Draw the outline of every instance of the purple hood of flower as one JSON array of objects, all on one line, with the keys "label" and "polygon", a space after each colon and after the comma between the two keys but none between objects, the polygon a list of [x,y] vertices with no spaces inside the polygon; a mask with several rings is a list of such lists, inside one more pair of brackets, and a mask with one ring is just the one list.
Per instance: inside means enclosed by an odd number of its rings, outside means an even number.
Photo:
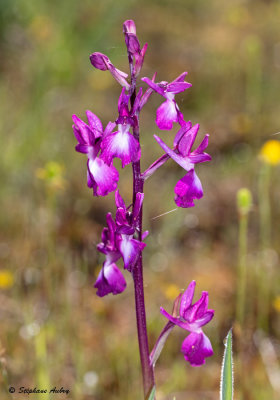
[{"label": "purple hood of flower", "polygon": [[[211,321],[214,315],[214,310],[208,308],[208,292],[202,292],[201,298],[196,303],[192,304],[196,282],[193,280],[183,294],[179,296],[180,301],[179,315],[171,315],[161,308],[161,313],[172,323],[190,332],[190,335],[183,341],[181,350],[186,360],[189,361],[192,366],[199,366],[205,363],[205,358],[213,355],[213,350],[209,339],[203,332],[201,328],[209,322]],[[174,310],[176,314],[178,311]],[[177,307],[179,304],[177,301]]]}]

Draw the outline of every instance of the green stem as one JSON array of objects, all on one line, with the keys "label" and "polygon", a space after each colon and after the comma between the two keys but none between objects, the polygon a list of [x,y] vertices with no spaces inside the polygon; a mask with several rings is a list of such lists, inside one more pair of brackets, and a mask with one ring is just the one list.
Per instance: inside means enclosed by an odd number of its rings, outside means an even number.
[{"label": "green stem", "polygon": [[237,309],[236,314],[238,323],[242,326],[244,321],[245,303],[246,284],[247,278],[247,247],[248,225],[248,213],[240,214],[239,223],[239,247],[238,270],[238,274],[237,297]]},{"label": "green stem", "polygon": [[258,327],[266,331],[268,330],[269,302],[269,297],[270,283],[268,277],[268,271],[266,270],[265,251],[270,247],[271,239],[271,219],[270,196],[269,192],[270,186],[271,165],[264,163],[261,168],[259,179],[259,206],[260,228],[260,244],[261,254],[258,275],[258,302],[259,300],[258,309]]}]

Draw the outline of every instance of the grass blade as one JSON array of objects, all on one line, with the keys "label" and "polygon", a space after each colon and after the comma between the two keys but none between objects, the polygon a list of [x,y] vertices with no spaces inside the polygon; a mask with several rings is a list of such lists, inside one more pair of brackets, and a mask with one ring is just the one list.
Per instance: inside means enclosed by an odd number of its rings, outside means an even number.
[{"label": "grass blade", "polygon": [[223,360],[222,365],[221,375],[220,390],[220,400],[233,400],[233,367],[232,344],[232,330],[230,330],[227,335],[226,339],[225,340],[225,348]]}]

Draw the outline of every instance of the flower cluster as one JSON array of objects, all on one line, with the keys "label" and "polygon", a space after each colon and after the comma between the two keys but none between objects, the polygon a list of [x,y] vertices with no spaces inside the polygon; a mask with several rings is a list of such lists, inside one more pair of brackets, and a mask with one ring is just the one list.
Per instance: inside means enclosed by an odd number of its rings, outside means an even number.
[{"label": "flower cluster", "polygon": [[147,43],[141,48],[136,33],[136,28],[133,21],[129,20],[124,23],[123,28],[128,54],[131,76],[131,84],[127,79],[128,75],[116,68],[107,56],[99,52],[93,53],[90,57],[91,64],[96,68],[102,71],[109,71],[119,84],[123,87],[118,104],[118,117],[114,123],[109,122],[104,131],[100,119],[90,111],[86,111],[88,125],[73,114],[73,129],[78,142],[77,151],[88,155],[87,171],[88,175],[88,186],[93,189],[94,196],[104,196],[117,189],[119,176],[117,169],[113,166],[113,158],[121,159],[123,169],[128,164],[137,162],[141,156],[141,151],[139,139],[133,132],[139,131],[139,116],[140,112],[152,93],[156,92],[166,99],[156,111],[156,124],[160,130],[171,130],[174,123],[178,123],[180,128],[174,139],[174,148],[170,149],[158,136],[154,135],[155,139],[165,152],[164,156],[154,162],[143,174],[143,179],[147,179],[152,173],[170,158],[172,159],[186,170],[187,174],[177,182],[174,190],[175,194],[175,202],[178,207],[194,207],[194,199],[200,199],[203,195],[202,185],[194,170],[195,164],[211,160],[210,156],[204,152],[208,144],[208,135],[206,135],[202,142],[196,150],[191,150],[199,129],[199,124],[192,126],[191,122],[186,122],[175,100],[175,95],[184,91],[193,85],[185,81],[187,71],[183,73],[170,83],[163,81],[155,83],[156,73],[152,79],[145,77],[141,79],[150,87],[144,92],[141,87],[133,102],[131,102],[132,90],[135,85],[136,79],[141,70],[147,48]]},{"label": "flower cluster", "polygon": [[[110,293],[115,294],[121,293],[126,287],[126,283],[122,273],[115,263],[121,258],[123,258],[124,268],[132,272],[135,265],[140,255],[146,244],[134,238],[134,235],[137,229],[135,222],[136,222],[141,209],[144,197],[144,193],[137,193],[134,207],[132,212],[130,212],[117,189],[115,196],[116,207],[117,207],[115,221],[112,217],[111,213],[107,213],[107,227],[103,229],[101,242],[97,247],[98,251],[105,254],[105,260],[94,286],[97,290],[97,295],[102,297]],[[147,236],[148,232],[146,232],[142,235],[143,239]]]},{"label": "flower cluster", "polygon": [[[177,325],[182,328],[190,332],[190,335],[186,337],[182,344],[181,350],[186,360],[189,361],[192,366],[199,366],[205,363],[205,358],[213,355],[213,350],[209,339],[203,332],[201,327],[210,322],[214,315],[214,310],[210,309],[207,309],[208,305],[208,292],[202,292],[201,298],[196,303],[192,304],[196,282],[192,281],[184,293],[179,296],[175,309],[173,313],[175,315],[171,315],[161,308],[161,313],[170,321],[173,326]],[[180,309],[179,306],[179,301],[180,303]],[[179,308],[179,311],[176,308]]]}]

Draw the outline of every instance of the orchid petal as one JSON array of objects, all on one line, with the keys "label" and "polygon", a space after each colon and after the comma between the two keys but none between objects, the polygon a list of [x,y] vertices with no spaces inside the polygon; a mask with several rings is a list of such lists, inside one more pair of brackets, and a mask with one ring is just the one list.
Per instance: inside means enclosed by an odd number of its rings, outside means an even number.
[{"label": "orchid petal", "polygon": [[119,250],[122,255],[124,262],[124,268],[129,270],[131,272],[141,252],[144,248],[146,244],[135,239],[133,239],[126,235],[122,235],[121,239],[119,239]]},{"label": "orchid petal", "polygon": [[91,128],[94,133],[95,139],[102,136],[103,131],[103,127],[101,122],[99,118],[93,113],[91,111],[87,110],[86,113],[89,124]]},{"label": "orchid petal", "polygon": [[88,161],[88,171],[90,175],[91,186],[88,187],[93,187],[94,195],[97,196],[105,196],[109,193],[113,191],[117,188],[117,183],[119,178],[119,174],[117,170],[114,166],[110,166],[106,164],[103,160],[99,158],[95,158],[94,160],[90,159]]},{"label": "orchid petal", "polygon": [[169,84],[168,84],[167,88],[167,92],[169,92],[175,94],[179,93],[184,91],[192,86],[192,84],[187,82],[174,82]]},{"label": "orchid petal", "polygon": [[177,183],[174,189],[175,195],[175,203],[178,205],[176,206],[185,208],[192,207],[195,205],[193,201],[195,199],[200,199],[203,195],[203,191],[201,183],[198,177],[192,168],[182,179],[180,179]]},{"label": "orchid petal", "polygon": [[185,123],[180,129],[177,133],[174,139],[174,143],[173,141],[174,147],[177,147],[179,142],[184,134],[189,131],[192,127],[192,125],[191,121],[186,122],[184,121]]},{"label": "orchid petal", "polygon": [[191,306],[194,294],[196,283],[195,281],[192,281],[184,292],[181,299],[180,308],[180,316],[184,318],[184,314],[185,310],[189,308]]},{"label": "orchid petal", "polygon": [[190,152],[197,135],[199,128],[199,124],[195,124],[190,130],[186,131],[184,135],[181,138],[181,139],[178,144],[178,149],[180,153],[183,157],[186,157]]},{"label": "orchid petal", "polygon": [[141,80],[148,84],[150,87],[151,88],[156,92],[163,96],[164,96],[165,90],[165,89],[161,87],[157,84],[148,78],[146,77],[142,78],[141,79]]},{"label": "orchid petal", "polygon": [[110,165],[114,157],[120,158],[122,161],[122,167],[132,162],[138,161],[141,156],[141,151],[139,143],[127,130],[115,132],[105,137],[102,142],[101,145],[102,152],[100,157],[109,165]]},{"label": "orchid petal", "polygon": [[95,283],[94,287],[98,289],[97,294],[100,298],[110,293],[115,295],[120,293],[124,291],[126,287],[126,283],[122,273],[114,263],[106,265],[105,262],[101,270]]},{"label": "orchid petal", "polygon": [[160,130],[171,130],[173,126],[173,122],[178,122],[177,108],[174,100],[170,100],[168,99],[157,109],[156,116],[156,123]]},{"label": "orchid petal", "polygon": [[183,341],[182,345],[181,350],[184,355],[185,359],[193,366],[199,366],[205,364],[205,358],[213,355],[213,350],[209,339],[203,332],[197,333],[193,332]]},{"label": "orchid petal", "polygon": [[175,151],[170,149],[157,135],[154,135],[154,137],[159,144],[166,153],[177,163],[186,170],[188,171],[192,169],[193,167],[188,158],[185,158],[175,152]]}]

